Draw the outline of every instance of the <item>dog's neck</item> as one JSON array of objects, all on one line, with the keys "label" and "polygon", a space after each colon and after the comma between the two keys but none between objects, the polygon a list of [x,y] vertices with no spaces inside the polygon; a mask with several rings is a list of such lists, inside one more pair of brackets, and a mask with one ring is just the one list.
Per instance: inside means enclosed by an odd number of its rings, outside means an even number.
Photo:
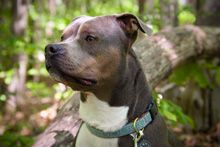
[{"label": "dog's neck", "polygon": [[[146,79],[143,71],[140,64],[132,50],[127,59],[127,64],[125,64],[125,67],[121,67],[122,70],[118,78],[119,79],[110,91],[111,92],[107,91],[103,94],[95,93],[82,92],[81,94],[80,111],[79,109],[80,116],[85,122],[99,129],[106,131],[114,131],[121,128],[122,126],[140,116],[145,112],[148,105],[152,100],[151,94],[147,85]],[[108,101],[104,101],[100,100],[101,96],[103,99],[103,95],[107,97]]]},{"label": "dog's neck", "polygon": [[151,93],[148,86],[145,75],[139,62],[133,50],[131,50],[127,58],[127,67],[125,68],[125,72],[120,75],[120,79],[121,79],[115,87],[113,91],[111,101],[110,99],[109,104],[112,106],[122,106],[124,105],[129,106],[128,119],[129,121],[133,120],[137,117],[138,117],[146,111],[147,106],[151,103],[152,99]]}]

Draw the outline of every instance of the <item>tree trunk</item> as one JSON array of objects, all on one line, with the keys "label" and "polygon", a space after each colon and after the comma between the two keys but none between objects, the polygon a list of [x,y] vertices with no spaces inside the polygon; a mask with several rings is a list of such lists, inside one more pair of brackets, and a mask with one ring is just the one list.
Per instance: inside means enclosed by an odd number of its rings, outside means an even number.
[{"label": "tree trunk", "polygon": [[177,26],[178,24],[178,20],[177,16],[178,10],[178,1],[176,0],[160,0],[159,3],[160,1],[161,13],[161,19],[162,19],[161,21],[163,22],[163,26],[168,27]]},{"label": "tree trunk", "polygon": [[28,10],[28,7],[27,0],[14,0],[13,3],[12,11],[13,11],[12,29],[12,31],[16,36],[20,36],[24,35],[26,27],[27,27]]},{"label": "tree trunk", "polygon": [[[201,28],[194,26],[183,26],[179,27],[165,30],[148,38],[144,38],[140,40],[135,44],[134,48],[140,60],[141,60],[142,66],[148,80],[149,85],[153,88],[170,74],[175,67],[179,65],[192,58],[200,59],[205,57],[209,57],[220,56],[220,28]],[[76,95],[68,101],[59,111],[58,115],[54,121],[39,137],[33,147],[40,147],[57,146],[61,144],[65,144],[65,146],[71,146],[72,140],[76,134],[81,122],[78,115],[79,101],[79,97]]]},{"label": "tree trunk", "polygon": [[50,10],[50,15],[53,16],[56,14],[56,0],[49,0],[48,2],[49,12]]},{"label": "tree trunk", "polygon": [[[8,87],[8,90],[11,95],[10,95],[8,101],[7,99],[7,103],[6,108],[7,112],[14,112],[17,106],[17,104],[21,104],[21,106],[24,102],[23,97],[24,97],[24,93],[26,80],[26,76],[28,59],[27,55],[24,53],[19,53],[17,56],[16,61],[18,64],[18,68],[15,68],[15,72],[12,81]],[[15,36],[24,36],[27,25],[28,19],[28,4],[27,0],[14,0],[13,3],[12,9],[13,15],[12,26],[12,31]]]},{"label": "tree trunk", "polygon": [[203,1],[201,0],[197,0],[196,3],[197,20],[196,23],[198,25],[215,26],[220,26],[220,1],[218,0],[207,0]]},{"label": "tree trunk", "polygon": [[144,14],[145,12],[145,8],[146,0],[138,0],[138,15],[139,13],[140,17],[142,17],[146,14]]}]

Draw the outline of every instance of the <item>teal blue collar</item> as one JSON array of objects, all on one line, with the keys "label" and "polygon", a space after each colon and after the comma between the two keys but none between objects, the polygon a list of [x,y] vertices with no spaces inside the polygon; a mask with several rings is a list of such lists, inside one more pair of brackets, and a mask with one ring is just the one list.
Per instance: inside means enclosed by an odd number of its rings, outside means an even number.
[{"label": "teal blue collar", "polygon": [[128,135],[130,134],[130,135],[136,132],[138,132],[142,130],[144,128],[149,124],[150,124],[153,119],[150,111],[153,105],[153,102],[150,102],[152,103],[148,106],[146,114],[145,112],[142,117],[138,119],[137,120],[134,124],[133,122],[127,124],[120,129],[112,132],[105,132],[94,127],[93,127],[86,123],[86,125],[90,132],[95,135],[102,138],[116,138]]}]

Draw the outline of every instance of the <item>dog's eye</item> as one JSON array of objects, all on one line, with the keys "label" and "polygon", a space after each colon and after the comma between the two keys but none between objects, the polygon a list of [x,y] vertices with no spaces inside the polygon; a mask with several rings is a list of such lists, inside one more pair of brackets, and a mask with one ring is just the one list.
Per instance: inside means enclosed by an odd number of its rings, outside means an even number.
[{"label": "dog's eye", "polygon": [[91,35],[87,35],[85,39],[87,42],[91,42],[97,39],[96,38],[96,37]]}]

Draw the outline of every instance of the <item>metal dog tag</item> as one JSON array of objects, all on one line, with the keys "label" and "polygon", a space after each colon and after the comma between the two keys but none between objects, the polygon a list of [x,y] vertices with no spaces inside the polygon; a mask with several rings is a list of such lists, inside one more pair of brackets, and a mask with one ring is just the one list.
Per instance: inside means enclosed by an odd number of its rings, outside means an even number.
[{"label": "metal dog tag", "polygon": [[137,146],[138,147],[150,147],[150,145],[146,139],[142,138],[138,141]]},{"label": "metal dog tag", "polygon": [[143,138],[144,135],[143,130],[141,130],[137,133],[130,134],[133,138],[134,143],[134,147],[150,147],[150,145],[147,140]]}]

